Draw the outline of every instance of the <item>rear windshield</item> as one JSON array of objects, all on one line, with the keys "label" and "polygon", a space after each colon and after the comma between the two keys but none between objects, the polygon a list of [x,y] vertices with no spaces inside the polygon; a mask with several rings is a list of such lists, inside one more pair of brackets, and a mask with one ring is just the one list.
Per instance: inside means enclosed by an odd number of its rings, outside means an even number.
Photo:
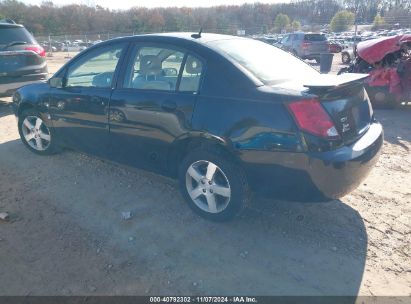
[{"label": "rear windshield", "polygon": [[309,65],[292,55],[276,47],[256,40],[248,39],[227,39],[208,42],[210,46],[218,51],[223,53],[246,69],[261,81],[266,84],[271,85],[294,79],[306,79],[310,77],[314,77],[318,75],[317,71]]},{"label": "rear windshield", "polygon": [[304,39],[306,41],[316,42],[317,41],[325,41],[327,40],[325,35],[319,34],[305,34]]},{"label": "rear windshield", "polygon": [[16,41],[22,41],[27,43],[28,44],[32,44],[36,43],[34,39],[30,33],[23,27],[0,27],[0,45],[4,46],[5,45],[9,44]]}]

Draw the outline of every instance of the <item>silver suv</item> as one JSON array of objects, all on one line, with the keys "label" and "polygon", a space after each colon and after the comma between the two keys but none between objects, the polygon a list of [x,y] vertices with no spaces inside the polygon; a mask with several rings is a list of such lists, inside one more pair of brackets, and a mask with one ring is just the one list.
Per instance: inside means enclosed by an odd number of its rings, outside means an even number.
[{"label": "silver suv", "polygon": [[288,34],[282,38],[281,44],[283,49],[288,51],[301,58],[302,59],[308,59],[310,60],[315,59],[319,64],[321,53],[329,53],[329,47],[327,39],[325,35],[318,33],[307,33],[300,32],[296,33]]},{"label": "silver suv", "polygon": [[0,96],[11,96],[16,89],[24,85],[35,82],[46,80],[48,75],[45,50],[40,46],[31,34],[27,31],[23,25],[20,25],[9,19],[0,20]]}]

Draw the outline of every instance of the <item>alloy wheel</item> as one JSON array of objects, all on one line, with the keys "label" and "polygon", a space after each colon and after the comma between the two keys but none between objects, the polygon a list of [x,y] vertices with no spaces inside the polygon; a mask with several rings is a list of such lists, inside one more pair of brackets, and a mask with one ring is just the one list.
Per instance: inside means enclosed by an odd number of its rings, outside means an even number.
[{"label": "alloy wheel", "polygon": [[230,202],[231,194],[231,188],[227,177],[220,167],[209,161],[201,160],[195,162],[188,167],[186,174],[186,189],[190,197],[197,207],[206,212],[211,213],[219,213],[225,210]]},{"label": "alloy wheel", "polygon": [[24,139],[28,145],[32,148],[37,151],[45,151],[50,146],[51,140],[51,135],[50,131],[41,118],[34,116],[26,116],[23,121],[21,128]]}]

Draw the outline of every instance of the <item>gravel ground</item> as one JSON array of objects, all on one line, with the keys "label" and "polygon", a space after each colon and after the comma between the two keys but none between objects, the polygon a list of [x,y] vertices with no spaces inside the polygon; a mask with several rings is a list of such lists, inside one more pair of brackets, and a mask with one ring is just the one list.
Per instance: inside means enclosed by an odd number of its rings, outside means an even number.
[{"label": "gravel ground", "polygon": [[[125,167],[68,150],[52,157],[42,157],[30,153],[19,140],[15,120],[8,105],[9,99],[0,101],[0,212],[7,211],[11,217],[9,222],[0,222],[0,295],[122,295],[195,294],[213,295],[230,294],[265,295],[380,295],[411,296],[411,189],[410,185],[411,169],[411,105],[391,111],[376,111],[376,116],[384,125],[386,136],[382,155],[376,167],[358,189],[340,200],[314,204],[292,203],[283,201],[256,199],[245,215],[230,223],[218,224],[205,221],[193,214],[185,204],[178,191],[175,181],[137,169]],[[55,71],[62,63],[63,59],[61,54],[49,59],[50,70]],[[122,212],[131,211],[131,219],[122,220]],[[332,70],[338,70],[338,55]]]}]

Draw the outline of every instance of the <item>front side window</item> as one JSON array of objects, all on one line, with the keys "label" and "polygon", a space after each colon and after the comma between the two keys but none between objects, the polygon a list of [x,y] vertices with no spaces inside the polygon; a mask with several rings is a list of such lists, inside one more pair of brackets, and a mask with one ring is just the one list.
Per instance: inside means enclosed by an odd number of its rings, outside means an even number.
[{"label": "front side window", "polygon": [[113,46],[105,47],[92,50],[77,62],[69,68],[66,77],[66,87],[87,87],[110,88],[112,84],[113,77],[120,57],[125,44],[118,44]]},{"label": "front side window", "polygon": [[124,80],[123,87],[145,90],[175,91],[177,86],[177,82],[184,57],[184,53],[169,48],[153,47],[142,47],[140,48],[136,48],[132,57],[132,63],[129,67]]}]

